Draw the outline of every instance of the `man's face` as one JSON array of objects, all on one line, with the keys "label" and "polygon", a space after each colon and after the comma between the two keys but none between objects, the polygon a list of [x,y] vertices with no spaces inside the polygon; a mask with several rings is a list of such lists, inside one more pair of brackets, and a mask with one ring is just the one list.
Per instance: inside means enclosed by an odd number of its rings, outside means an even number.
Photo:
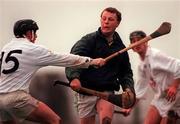
[{"label": "man's face", "polygon": [[101,29],[102,33],[106,36],[108,36],[114,33],[115,30],[118,26],[120,22],[118,20],[117,22],[117,17],[115,13],[111,13],[107,11],[105,11],[102,13],[101,22]]},{"label": "man's face", "polygon": [[[143,53],[145,53],[147,48],[147,43],[143,43],[137,46],[132,48],[134,52],[136,52],[140,54]],[[136,36],[132,38],[131,43],[134,43],[142,39],[142,37],[138,36]]]}]

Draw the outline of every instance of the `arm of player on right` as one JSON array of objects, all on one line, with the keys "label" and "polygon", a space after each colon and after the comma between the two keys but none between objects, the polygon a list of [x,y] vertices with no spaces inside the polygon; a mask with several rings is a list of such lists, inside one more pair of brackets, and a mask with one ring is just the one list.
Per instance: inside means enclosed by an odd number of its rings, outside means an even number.
[{"label": "arm of player on right", "polygon": [[176,78],[178,79],[174,79],[171,84],[166,91],[166,95],[167,93],[166,98],[166,99],[171,102],[173,102],[176,98],[176,94],[177,96],[178,89],[180,86],[180,78]]}]

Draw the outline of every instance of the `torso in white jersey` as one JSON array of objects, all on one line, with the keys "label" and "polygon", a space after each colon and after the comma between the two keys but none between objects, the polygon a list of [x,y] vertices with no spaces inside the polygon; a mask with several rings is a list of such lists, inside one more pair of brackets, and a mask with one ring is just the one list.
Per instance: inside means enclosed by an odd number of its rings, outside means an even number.
[{"label": "torso in white jersey", "polygon": [[0,64],[1,69],[0,84],[0,93],[5,93],[14,91],[19,90],[25,90],[23,91],[29,92],[29,86],[31,79],[33,75],[39,68],[50,65],[53,66],[64,66],[66,67],[73,66],[88,67],[90,58],[88,57],[82,57],[70,54],[56,54],[41,46],[35,44],[29,41],[25,38],[13,38],[11,42],[10,42],[2,48],[0,59],[1,59]]}]

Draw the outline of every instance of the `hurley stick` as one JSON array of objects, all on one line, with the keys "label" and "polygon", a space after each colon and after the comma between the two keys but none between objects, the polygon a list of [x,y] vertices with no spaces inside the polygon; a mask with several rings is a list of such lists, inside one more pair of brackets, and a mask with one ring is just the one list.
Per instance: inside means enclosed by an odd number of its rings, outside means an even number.
[{"label": "hurley stick", "polygon": [[[111,103],[120,107],[123,107],[122,102],[122,94],[114,94],[97,91],[90,89],[82,87],[80,87],[77,92],[81,92],[96,96],[97,96],[109,102],[111,102]],[[65,86],[70,87],[70,84],[65,82],[59,81],[58,80],[54,82],[54,86],[58,85],[57,84]]]},{"label": "hurley stick", "polygon": [[130,44],[129,47],[127,47],[121,50],[116,52],[105,58],[105,60],[106,62],[118,55],[124,52],[130,50],[128,49],[132,49],[132,48],[137,46],[141,44],[149,41],[155,38],[168,34],[171,30],[171,24],[167,22],[163,22],[157,30],[148,36],[146,36],[146,37],[142,39],[137,42]]}]

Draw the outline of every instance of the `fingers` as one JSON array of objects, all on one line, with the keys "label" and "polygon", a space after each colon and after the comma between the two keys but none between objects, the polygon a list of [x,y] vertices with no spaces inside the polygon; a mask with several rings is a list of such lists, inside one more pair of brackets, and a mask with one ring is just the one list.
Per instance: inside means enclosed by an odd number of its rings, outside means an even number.
[{"label": "fingers", "polygon": [[128,109],[121,109],[121,113],[125,116],[129,116],[131,112],[132,109],[130,108]]},{"label": "fingers", "polygon": [[177,89],[173,87],[169,87],[165,92],[166,92],[166,99],[171,102],[172,102],[176,99]]},{"label": "fingers", "polygon": [[167,94],[166,99],[171,102],[173,102],[176,98],[176,94],[170,93],[171,94]]},{"label": "fingers", "polygon": [[100,67],[104,65],[105,65],[106,62],[105,59],[101,58],[96,58],[98,59],[93,59],[90,64],[91,65],[95,66],[96,67]]}]

